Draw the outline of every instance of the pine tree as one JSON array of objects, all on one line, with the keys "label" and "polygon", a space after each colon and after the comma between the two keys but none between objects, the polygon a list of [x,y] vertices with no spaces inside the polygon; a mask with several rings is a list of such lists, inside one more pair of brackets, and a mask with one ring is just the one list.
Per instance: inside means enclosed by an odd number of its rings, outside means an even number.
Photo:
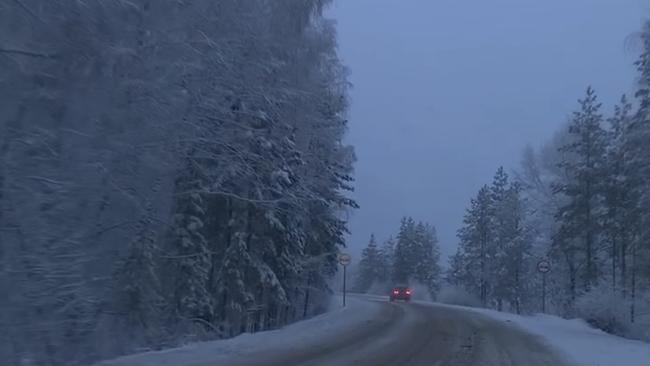
[{"label": "pine tree", "polygon": [[433,297],[440,288],[440,278],[441,270],[439,265],[440,255],[440,251],[438,245],[438,240],[435,228],[427,224],[421,222],[415,227],[417,240],[416,245],[414,249],[416,261],[413,270],[413,277],[417,282],[426,286]]},{"label": "pine tree", "polygon": [[476,198],[471,200],[471,206],[468,208],[463,221],[463,226],[458,232],[458,236],[460,240],[459,247],[462,254],[459,258],[462,258],[466,268],[464,278],[464,286],[466,290],[480,298],[482,305],[486,307],[492,292],[492,283],[491,278],[493,274],[490,272],[492,261],[496,255],[491,245],[494,236],[492,224],[492,206],[490,190],[488,186],[484,186],[479,191]]},{"label": "pine tree", "polygon": [[191,320],[198,319],[209,323],[213,318],[213,311],[212,296],[208,290],[209,277],[212,254],[203,232],[206,212],[206,204],[201,192],[202,178],[195,169],[193,160],[188,159],[186,168],[177,182],[178,199],[175,207],[174,226],[174,239],[170,248],[173,277],[170,282],[174,283],[173,294],[173,303],[181,317]]},{"label": "pine tree", "polygon": [[509,189],[508,191],[509,177],[502,166],[500,167],[495,174],[490,190],[490,202],[491,200],[490,216],[493,234],[492,241],[489,246],[494,256],[490,261],[489,272],[494,275],[493,287],[494,291],[493,295],[497,304],[497,309],[501,310],[503,305],[503,301],[509,297],[508,293],[510,290],[507,283],[510,279],[511,275],[505,265],[509,258],[508,247],[511,243],[512,230],[510,222],[510,217],[513,213],[508,201]]},{"label": "pine tree", "polygon": [[395,248],[393,267],[393,282],[397,284],[408,284],[411,279],[411,275],[413,271],[412,267],[416,260],[412,249],[416,240],[415,233],[415,221],[411,218],[404,217],[401,221],[399,232],[397,236],[397,242]]},{"label": "pine tree", "polygon": [[155,238],[154,232],[150,229],[151,221],[147,217],[143,217],[138,224],[138,234],[131,243],[131,247],[127,258],[117,266],[117,270],[114,274],[116,287],[114,296],[116,309],[123,314],[128,328],[132,330],[131,340],[139,344],[144,344],[157,341],[162,331],[157,325],[161,320],[161,313],[164,302],[161,292],[160,274],[157,268],[159,250]]},{"label": "pine tree", "polygon": [[440,286],[440,274],[441,270],[439,265],[440,253],[435,228],[428,224],[421,222],[417,223],[410,217],[405,217],[402,220],[394,252],[394,257],[392,275],[393,283],[398,284],[412,285],[416,283],[425,286],[431,295],[435,295]]},{"label": "pine tree", "polygon": [[450,284],[454,286],[461,287],[465,288],[467,284],[471,283],[473,281],[469,277],[470,274],[467,270],[467,266],[468,260],[465,255],[464,251],[459,247],[453,255],[449,259],[449,265],[446,273],[445,280]]},{"label": "pine tree", "polygon": [[[569,177],[569,182],[561,182],[556,185],[556,193],[561,193],[570,201],[560,209],[556,217],[561,226],[557,243],[567,258],[574,272],[578,274],[584,290],[588,291],[597,283],[601,269],[597,256],[597,243],[602,232],[601,227],[603,219],[603,183],[605,176],[605,157],[606,147],[605,132],[601,125],[603,118],[599,111],[601,106],[593,89],[588,87],[585,99],[580,100],[581,109],[574,113],[569,131],[573,139],[570,143],[562,147],[561,151],[570,156],[559,164],[564,169]],[[575,299],[577,278],[571,278],[571,296]]]},{"label": "pine tree", "polygon": [[374,234],[372,234],[367,247],[362,250],[360,263],[359,264],[359,276],[357,286],[358,290],[362,292],[368,291],[374,284],[379,283],[383,280],[383,268],[384,264],[380,249],[378,248]]},{"label": "pine tree", "polygon": [[395,256],[395,242],[392,236],[387,240],[385,241],[380,249],[380,254],[382,259],[382,263],[381,276],[382,281],[387,282],[391,280],[392,278],[393,265]]},{"label": "pine tree", "polygon": [[520,184],[514,183],[507,190],[502,204],[504,211],[508,213],[507,217],[502,228],[502,235],[503,245],[502,249],[504,254],[499,257],[505,276],[501,276],[499,283],[505,288],[505,299],[517,313],[521,313],[524,302],[528,300],[532,295],[529,291],[530,286],[526,280],[531,274],[529,270],[533,264],[531,260],[531,249],[530,239],[525,227],[525,213],[522,200],[520,195],[521,189]]},{"label": "pine tree", "polygon": [[630,214],[629,221],[633,224],[632,236],[630,242],[630,290],[632,299],[631,314],[632,321],[636,321],[636,305],[638,288],[641,281],[650,281],[650,270],[644,264],[650,262],[650,183],[650,145],[647,141],[650,141],[650,22],[646,22],[640,36],[643,47],[643,52],[636,63],[637,71],[639,75],[638,88],[635,94],[639,107],[629,126],[628,138],[626,140],[627,176],[630,193]]},{"label": "pine tree", "polygon": [[[627,155],[627,141],[629,137],[632,106],[624,95],[621,99],[620,104],[615,107],[614,117],[609,118],[610,128],[607,135],[608,146],[606,159],[607,163],[606,169],[605,194],[606,214],[604,220],[603,227],[606,240],[609,245],[609,254],[611,265],[611,273],[612,288],[615,292],[619,284],[625,298],[627,285],[627,259],[631,238],[630,234],[634,229],[631,223],[635,222],[632,216],[635,211],[635,200],[631,200],[632,193],[630,183]],[[621,278],[617,281],[619,272]]]}]

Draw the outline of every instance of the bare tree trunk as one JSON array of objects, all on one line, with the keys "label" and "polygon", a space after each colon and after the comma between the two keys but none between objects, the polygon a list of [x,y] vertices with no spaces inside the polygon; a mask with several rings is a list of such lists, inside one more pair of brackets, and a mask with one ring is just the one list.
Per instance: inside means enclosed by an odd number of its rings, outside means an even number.
[{"label": "bare tree trunk", "polygon": [[617,263],[618,259],[617,258],[618,252],[617,239],[615,233],[612,238],[612,248],[611,252],[612,258],[611,257],[612,271],[612,290],[614,294],[616,291],[617,279],[616,275],[617,269]]},{"label": "bare tree trunk", "polygon": [[518,262],[517,268],[515,272],[515,305],[516,313],[520,315],[520,301],[521,297],[520,290],[521,292],[520,279],[520,271],[521,259],[519,259],[519,264]]},{"label": "bare tree trunk", "polygon": [[637,273],[636,264],[636,253],[637,255],[636,242],[632,247],[632,256],[631,261],[632,259],[631,270],[631,298],[630,315],[630,319],[631,323],[635,323],[636,311],[636,271]]},{"label": "bare tree trunk", "polygon": [[[590,201],[592,197],[591,181],[587,181],[586,186],[586,196],[587,198],[585,210],[586,218],[585,249],[586,253],[586,275],[584,287],[587,292],[590,291],[594,277],[593,248],[594,235],[592,225],[592,209]],[[587,165],[591,166],[591,156],[587,155]],[[592,145],[590,141],[588,145]]]},{"label": "bare tree trunk", "polygon": [[487,278],[486,271],[486,249],[487,243],[486,233],[482,233],[481,244],[481,264],[480,262],[481,270],[480,286],[481,300],[482,306],[485,307],[487,306],[487,295],[486,276]]},{"label": "bare tree trunk", "polygon": [[576,296],[576,270],[575,261],[573,257],[573,253],[570,252],[570,250],[566,250],[564,254],[565,254],[565,258],[569,271],[569,286],[571,305],[575,304]]},{"label": "bare tree trunk", "polygon": [[307,317],[308,313],[310,297],[311,277],[311,271],[308,275],[306,290],[305,297],[303,312],[302,318],[304,319]]},{"label": "bare tree trunk", "polygon": [[620,264],[620,270],[621,274],[620,279],[620,283],[622,291],[622,297],[625,298],[627,297],[627,265],[626,261],[627,253],[627,244],[625,240],[621,243]]}]

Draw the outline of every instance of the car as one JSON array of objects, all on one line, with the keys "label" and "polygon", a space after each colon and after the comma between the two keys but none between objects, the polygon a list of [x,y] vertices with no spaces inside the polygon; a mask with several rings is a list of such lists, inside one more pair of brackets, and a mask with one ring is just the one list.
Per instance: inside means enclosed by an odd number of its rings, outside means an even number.
[{"label": "car", "polygon": [[389,296],[390,298],[391,303],[392,302],[396,300],[402,300],[407,302],[411,300],[412,290],[410,287],[406,286],[395,286],[391,291]]}]

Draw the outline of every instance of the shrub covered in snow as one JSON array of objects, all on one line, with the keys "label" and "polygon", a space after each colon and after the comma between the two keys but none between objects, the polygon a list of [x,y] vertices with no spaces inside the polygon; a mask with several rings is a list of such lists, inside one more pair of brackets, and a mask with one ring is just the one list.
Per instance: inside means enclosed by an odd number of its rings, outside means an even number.
[{"label": "shrub covered in snow", "polygon": [[444,286],[440,291],[438,295],[438,301],[442,303],[454,305],[466,306],[473,307],[481,307],[481,303],[479,299],[465,290],[459,287],[455,286]]},{"label": "shrub covered in snow", "polygon": [[584,319],[593,326],[606,332],[624,337],[643,340],[650,341],[650,293],[644,292],[637,294],[637,298],[634,302],[635,308],[634,322],[631,317],[632,301],[631,296],[623,297],[619,291],[614,291],[607,285],[602,285],[595,288],[578,298],[575,305],[575,315],[580,318]]},{"label": "shrub covered in snow", "polygon": [[575,315],[584,319],[593,326],[609,333],[620,335],[626,335],[629,322],[629,310],[630,302],[622,297],[619,293],[614,291],[607,285],[602,285],[576,299],[575,308]]},{"label": "shrub covered in snow", "polygon": [[629,338],[637,339],[650,342],[650,291],[646,291],[638,296],[637,303],[636,301],[635,319],[634,323],[630,324],[626,336]]}]

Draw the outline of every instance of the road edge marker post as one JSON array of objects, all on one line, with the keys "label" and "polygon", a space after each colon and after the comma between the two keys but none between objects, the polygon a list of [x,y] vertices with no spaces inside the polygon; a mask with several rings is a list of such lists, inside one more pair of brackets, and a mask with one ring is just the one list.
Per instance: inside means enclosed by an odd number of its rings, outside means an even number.
[{"label": "road edge marker post", "polygon": [[537,269],[542,275],[542,313],[546,313],[546,279],[547,273],[551,272],[550,271],[550,262],[546,259],[541,259],[537,264]]},{"label": "road edge marker post", "polygon": [[346,283],[347,271],[347,267],[351,262],[351,257],[349,254],[343,253],[339,253],[338,258],[338,260],[339,264],[343,266],[343,307],[346,307]]}]

